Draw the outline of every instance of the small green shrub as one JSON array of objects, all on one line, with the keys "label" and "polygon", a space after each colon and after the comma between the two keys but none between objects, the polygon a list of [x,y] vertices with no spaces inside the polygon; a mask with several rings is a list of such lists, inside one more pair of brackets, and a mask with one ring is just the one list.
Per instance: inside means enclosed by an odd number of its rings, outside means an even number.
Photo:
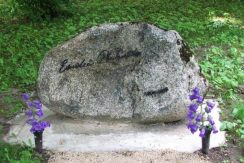
[{"label": "small green shrub", "polygon": [[[237,136],[238,136],[239,140],[237,141],[239,142],[241,147],[244,149],[244,100],[240,100],[234,104],[234,108],[232,112],[232,114],[233,120],[229,121],[225,121],[222,123],[221,130],[229,131],[230,132]],[[240,163],[244,163],[244,158],[242,157],[239,158]]]},{"label": "small green shrub", "polygon": [[19,163],[40,163],[41,161],[41,160],[40,156],[37,156],[33,150],[32,148],[20,145],[12,145],[4,143],[0,141],[0,147],[1,145],[0,152],[0,158],[1,162]]},{"label": "small green shrub", "polygon": [[68,11],[70,11],[69,8],[71,7],[71,3],[70,0],[15,0],[15,1],[18,5],[19,8],[28,16],[32,19],[41,19],[54,18],[59,16]]},{"label": "small green shrub", "polygon": [[243,143],[244,137],[244,102],[242,99],[234,104],[234,108],[232,112],[233,121],[224,121],[221,127],[221,130],[225,130],[230,131],[237,135]]}]

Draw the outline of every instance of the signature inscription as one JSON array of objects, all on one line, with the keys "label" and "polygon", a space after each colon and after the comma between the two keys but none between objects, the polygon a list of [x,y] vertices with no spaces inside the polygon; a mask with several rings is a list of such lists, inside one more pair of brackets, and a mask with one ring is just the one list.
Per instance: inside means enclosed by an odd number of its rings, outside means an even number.
[{"label": "signature inscription", "polygon": [[154,91],[149,91],[144,93],[144,95],[149,96],[155,95],[158,94],[163,94],[167,92],[168,91],[168,87],[165,87],[165,88]]},{"label": "signature inscription", "polygon": [[124,58],[133,57],[131,56],[137,57],[141,56],[141,52],[140,52],[137,50],[131,50],[127,52],[124,52],[123,49],[119,48],[116,48],[116,49],[112,51],[104,50],[100,52],[99,53],[95,61],[91,59],[88,60],[84,59],[80,62],[74,63],[70,63],[68,59],[65,59],[61,62],[59,70],[59,73],[62,73],[71,69],[83,68],[86,67],[94,65],[95,62],[100,63],[104,61],[114,60],[118,60]]},{"label": "signature inscription", "polygon": [[112,51],[104,50],[100,52],[97,58],[98,63],[99,62],[112,60],[116,60],[124,58],[127,58],[132,56],[137,57],[141,56],[141,52],[140,52],[137,50],[131,50],[127,52],[124,52],[123,49],[119,48],[116,48],[116,49]]},{"label": "signature inscription", "polygon": [[61,73],[68,70],[73,69],[86,67],[90,66],[94,64],[92,60],[89,61],[91,62],[86,62],[84,58],[81,62],[73,64],[73,65],[68,62],[68,59],[66,59],[61,62],[61,66],[59,70],[59,73]]}]

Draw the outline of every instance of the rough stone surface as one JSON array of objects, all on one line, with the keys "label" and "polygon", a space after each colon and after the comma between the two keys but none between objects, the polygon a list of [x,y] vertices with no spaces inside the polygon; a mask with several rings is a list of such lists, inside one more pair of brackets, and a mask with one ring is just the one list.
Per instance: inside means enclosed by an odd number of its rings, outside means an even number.
[{"label": "rough stone surface", "polygon": [[141,23],[120,23],[116,24],[106,24],[89,29],[63,44],[51,50],[45,57],[40,66],[38,81],[38,94],[42,102],[49,108],[54,111],[68,116],[82,118],[89,117],[115,119],[124,119],[142,122],[155,122],[160,121],[167,122],[176,121],[184,118],[188,102],[188,96],[190,91],[193,87],[198,86],[205,90],[205,86],[203,80],[199,74],[199,68],[193,57],[191,57],[191,53],[179,35],[176,31],[166,31],[158,28],[152,25]]}]

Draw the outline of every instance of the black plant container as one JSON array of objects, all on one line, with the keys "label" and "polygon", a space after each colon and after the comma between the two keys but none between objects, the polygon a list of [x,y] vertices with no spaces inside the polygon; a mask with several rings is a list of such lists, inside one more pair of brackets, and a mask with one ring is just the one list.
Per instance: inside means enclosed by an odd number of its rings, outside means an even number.
[{"label": "black plant container", "polygon": [[37,131],[32,134],[34,134],[35,146],[35,150],[39,153],[41,154],[43,150],[43,131]]},{"label": "black plant container", "polygon": [[210,140],[211,130],[207,129],[205,133],[205,137],[202,138],[202,153],[204,154],[208,154],[210,145]]}]

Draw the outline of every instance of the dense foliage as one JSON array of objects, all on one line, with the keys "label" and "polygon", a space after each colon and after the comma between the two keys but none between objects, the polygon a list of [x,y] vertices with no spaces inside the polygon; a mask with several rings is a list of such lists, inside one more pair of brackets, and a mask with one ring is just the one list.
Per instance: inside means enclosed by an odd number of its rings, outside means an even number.
[{"label": "dense foliage", "polygon": [[0,147],[1,145],[0,152],[0,161],[6,163],[4,162],[17,163],[39,163],[41,162],[39,156],[35,155],[32,148],[27,147],[18,145],[9,145],[0,141]]},{"label": "dense foliage", "polygon": [[234,108],[231,114],[232,118],[230,122],[230,120],[226,121],[223,122],[222,127],[221,125],[222,130],[227,130],[232,132],[236,135],[241,139],[242,146],[244,147],[244,101],[242,100],[241,100],[234,104],[233,103],[233,108]]},{"label": "dense foliage", "polygon": [[16,11],[19,10],[22,12],[23,16],[24,16],[32,20],[32,21],[54,18],[62,15],[63,14],[67,13],[71,7],[72,6],[70,0],[12,0],[11,3],[12,9]]}]

